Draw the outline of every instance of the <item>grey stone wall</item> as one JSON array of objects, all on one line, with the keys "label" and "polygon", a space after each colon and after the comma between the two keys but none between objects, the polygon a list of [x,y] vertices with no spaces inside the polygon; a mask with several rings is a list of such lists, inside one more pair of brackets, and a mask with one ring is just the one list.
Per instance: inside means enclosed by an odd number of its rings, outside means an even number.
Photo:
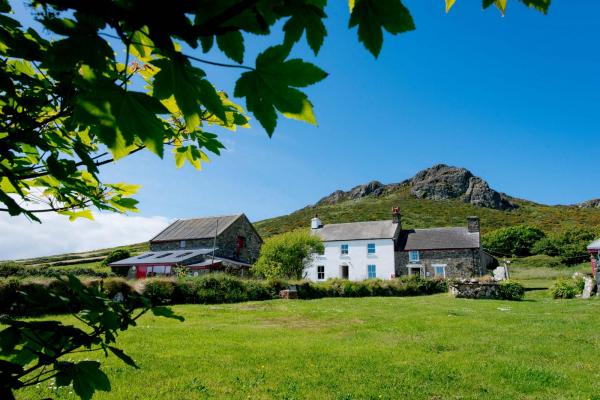
[{"label": "grey stone wall", "polygon": [[[257,259],[259,255],[262,240],[258,234],[254,229],[248,219],[243,216],[236,220],[224,231],[217,237],[216,245],[217,249],[215,253],[216,257],[223,257],[240,260],[249,263],[254,263]],[[169,241],[167,242],[150,242],[150,251],[180,250],[180,241]],[[208,248],[213,248],[213,238],[208,239],[200,239],[186,240],[186,244],[185,249]],[[245,243],[238,258],[236,253],[238,236],[245,237]]]},{"label": "grey stone wall", "polygon": [[409,251],[400,251],[396,252],[396,276],[408,275],[410,266],[423,267],[423,276],[434,277],[434,271],[433,264],[446,264],[446,278],[468,278],[482,275],[481,266],[481,258],[479,249],[461,249],[457,250],[420,250],[420,261],[416,263],[409,263]]},{"label": "grey stone wall", "polygon": [[494,282],[485,283],[483,282],[455,282],[450,282],[449,289],[450,294],[456,297],[462,298],[481,299],[501,299],[502,297],[498,283]]}]

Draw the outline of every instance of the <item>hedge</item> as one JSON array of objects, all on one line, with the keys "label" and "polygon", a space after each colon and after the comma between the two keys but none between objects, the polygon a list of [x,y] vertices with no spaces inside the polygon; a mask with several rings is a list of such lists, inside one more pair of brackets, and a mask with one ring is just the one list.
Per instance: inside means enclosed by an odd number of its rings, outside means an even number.
[{"label": "hedge", "polygon": [[[124,301],[137,302],[140,294],[149,299],[153,305],[176,304],[213,304],[268,300],[277,298],[280,290],[287,288],[291,285],[296,286],[299,299],[314,299],[328,297],[406,296],[433,294],[447,291],[447,283],[443,280],[408,277],[385,281],[374,279],[356,282],[338,279],[323,282],[241,279],[227,274],[210,274],[199,277],[174,278],[153,278],[140,281],[128,281],[122,278],[90,279],[84,282],[87,285],[101,285],[103,291],[112,298],[118,296]],[[68,294],[64,285],[60,280],[47,280],[43,282],[29,282],[14,278],[0,279],[0,313],[23,316],[77,311],[79,305],[73,304],[66,310],[60,302],[52,301],[52,294]],[[32,307],[30,299],[36,299],[36,306]]]},{"label": "hedge", "polygon": [[78,276],[85,276],[103,278],[114,276],[109,267],[83,267],[75,265],[63,266],[28,266],[14,262],[8,262],[4,263],[0,263],[0,277],[6,278],[15,277],[19,278],[32,277],[55,277],[58,275],[72,274]]}]

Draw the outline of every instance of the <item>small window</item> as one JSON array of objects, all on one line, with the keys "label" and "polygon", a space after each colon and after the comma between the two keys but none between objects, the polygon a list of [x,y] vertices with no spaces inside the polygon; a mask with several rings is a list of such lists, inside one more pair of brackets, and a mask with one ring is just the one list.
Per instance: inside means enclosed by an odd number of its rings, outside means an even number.
[{"label": "small window", "polygon": [[369,279],[376,278],[377,274],[376,273],[376,265],[368,265],[368,277]]},{"label": "small window", "polygon": [[437,277],[445,278],[446,276],[446,265],[434,265],[434,276]]},{"label": "small window", "polygon": [[347,255],[348,253],[348,244],[342,244],[341,247],[341,254],[343,255]]},{"label": "small window", "polygon": [[370,254],[375,254],[376,252],[376,247],[375,243],[371,243],[367,244],[367,253]]},{"label": "small window", "polygon": [[186,247],[186,242],[185,240],[181,240],[179,244],[179,247],[183,249],[184,248]]},{"label": "small window", "polygon": [[156,257],[157,259],[162,258],[164,258],[173,254],[174,253],[169,252],[164,254],[159,255]]},{"label": "small window", "polygon": [[317,279],[320,280],[324,280],[325,278],[325,267],[321,265],[319,266],[317,266]]},{"label": "small window", "polygon": [[138,257],[137,259],[143,259],[148,258],[154,255],[154,253],[148,253],[150,254],[145,254]]},{"label": "small window", "polygon": [[185,252],[181,254],[176,256],[178,258],[180,258],[191,255],[194,252],[188,251],[190,252]]},{"label": "small window", "polygon": [[409,251],[409,261],[412,263],[419,262],[420,260],[420,256],[419,251]]}]

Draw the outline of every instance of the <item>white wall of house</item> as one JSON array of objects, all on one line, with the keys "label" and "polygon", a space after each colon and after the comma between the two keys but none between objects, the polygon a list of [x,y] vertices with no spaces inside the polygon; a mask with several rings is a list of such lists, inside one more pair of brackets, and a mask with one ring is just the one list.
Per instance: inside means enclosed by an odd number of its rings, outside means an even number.
[{"label": "white wall of house", "polygon": [[[395,275],[394,254],[394,243],[392,239],[375,239],[370,240],[330,241],[324,242],[325,251],[323,255],[313,255],[313,259],[309,267],[305,271],[307,279],[314,281],[321,281],[333,278],[343,278],[343,272],[347,266],[348,279],[355,281],[369,279],[369,266],[376,266],[371,268],[371,274],[380,279],[391,279]],[[342,245],[348,245],[348,254],[342,254]],[[369,245],[374,245],[375,249],[374,253],[368,253]],[[319,266],[323,267],[323,273],[319,275]]]}]

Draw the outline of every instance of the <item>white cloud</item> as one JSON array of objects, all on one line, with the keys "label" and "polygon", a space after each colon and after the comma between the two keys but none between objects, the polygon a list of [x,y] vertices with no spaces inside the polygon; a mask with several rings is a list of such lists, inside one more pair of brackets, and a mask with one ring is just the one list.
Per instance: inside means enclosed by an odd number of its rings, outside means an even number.
[{"label": "white cloud", "polygon": [[5,213],[0,213],[0,260],[27,258],[72,252],[86,251],[147,241],[167,226],[172,220],[161,216],[145,217],[106,213],[94,213],[94,221],[81,218],[71,222],[65,216],[50,214],[41,216],[42,223],[32,222],[21,216],[12,217]]}]

